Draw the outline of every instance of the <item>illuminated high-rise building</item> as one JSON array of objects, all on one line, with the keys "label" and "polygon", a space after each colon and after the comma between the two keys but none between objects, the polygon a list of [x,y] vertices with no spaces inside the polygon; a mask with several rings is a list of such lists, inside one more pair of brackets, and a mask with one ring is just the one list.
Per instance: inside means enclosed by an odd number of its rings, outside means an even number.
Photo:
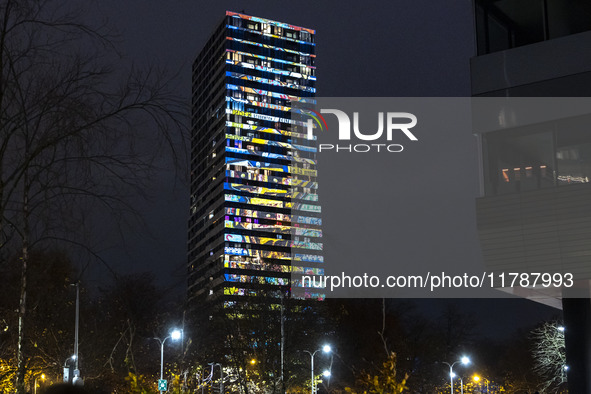
[{"label": "illuminated high-rise building", "polygon": [[188,248],[188,300],[193,307],[217,305],[231,306],[242,301],[289,297],[323,299],[323,294],[317,290],[301,288],[290,276],[300,273],[322,274],[322,254],[320,207],[318,199],[315,141],[307,139],[304,124],[291,116],[293,102],[312,101],[315,94],[315,30],[227,11],[225,17],[194,62],[192,93],[191,196]]}]

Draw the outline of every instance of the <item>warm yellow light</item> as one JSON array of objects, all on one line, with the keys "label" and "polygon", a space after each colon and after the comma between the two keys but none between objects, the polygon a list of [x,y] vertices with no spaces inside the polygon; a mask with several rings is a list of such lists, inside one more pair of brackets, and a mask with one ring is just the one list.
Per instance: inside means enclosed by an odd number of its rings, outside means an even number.
[{"label": "warm yellow light", "polygon": [[481,378],[479,377],[481,376],[475,375],[474,374],[473,379],[475,382],[479,382]]},{"label": "warm yellow light", "polygon": [[255,359],[251,359],[250,361],[251,365],[255,365],[256,364],[256,360]]},{"label": "warm yellow light", "polygon": [[45,380],[46,378],[45,374],[42,374],[41,377],[42,380]]}]

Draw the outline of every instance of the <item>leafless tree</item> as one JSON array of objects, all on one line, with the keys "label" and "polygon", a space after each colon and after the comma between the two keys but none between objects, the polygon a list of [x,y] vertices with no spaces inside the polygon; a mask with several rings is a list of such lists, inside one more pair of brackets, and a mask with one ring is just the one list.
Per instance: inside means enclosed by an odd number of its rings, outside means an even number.
[{"label": "leafless tree", "polygon": [[531,336],[533,343],[532,354],[534,361],[534,370],[544,379],[540,388],[542,392],[550,392],[557,393],[564,389],[566,381],[566,365],[565,344],[564,327],[558,322],[547,322],[532,331]]},{"label": "leafless tree", "polygon": [[[83,21],[83,8],[73,9],[70,2],[46,0],[5,0],[0,5],[0,255],[4,261],[10,255],[19,255],[22,263],[21,284],[18,311],[18,331],[16,379],[18,393],[24,392],[26,350],[27,280],[31,251],[49,243],[64,242],[80,246],[91,252],[85,236],[91,219],[105,212],[121,214],[134,210],[127,197],[140,194],[153,171],[162,147],[173,149],[184,129],[184,110],[178,97],[170,92],[163,73],[155,68],[144,69],[117,67],[118,54],[104,27],[93,27]],[[84,7],[86,2],[76,2],[76,7]]]}]

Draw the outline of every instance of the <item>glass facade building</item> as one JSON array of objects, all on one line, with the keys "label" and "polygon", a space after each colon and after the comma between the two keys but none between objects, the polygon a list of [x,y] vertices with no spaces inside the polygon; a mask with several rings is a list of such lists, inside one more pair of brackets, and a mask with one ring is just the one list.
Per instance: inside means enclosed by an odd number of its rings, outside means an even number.
[{"label": "glass facade building", "polygon": [[[589,205],[591,194],[591,128],[588,99],[591,95],[591,16],[591,0],[474,0],[477,55],[470,60],[472,96],[481,97],[500,97],[498,109],[512,106],[511,101],[528,99],[531,107],[524,112],[498,111],[492,113],[496,126],[474,131],[479,141],[481,156],[481,197],[476,200],[477,224],[483,257],[487,271],[510,272],[572,273],[576,279],[573,287],[550,289],[543,286],[505,288],[504,291],[561,309],[565,327],[568,391],[575,393],[590,393],[591,388],[591,212]],[[536,98],[551,98],[553,104],[542,109]],[[552,117],[555,109],[560,109],[564,115]],[[533,112],[538,120],[527,119]]]},{"label": "glass facade building", "polygon": [[217,300],[227,307],[246,299],[293,297],[311,299],[322,299],[324,295],[316,289],[301,288],[299,281],[291,279],[294,274],[322,274],[322,236],[316,164],[315,140],[307,140],[304,124],[292,117],[292,102],[313,102],[315,94],[315,30],[229,11],[196,59],[193,66],[190,212],[188,250],[188,299],[194,305],[209,305]]}]

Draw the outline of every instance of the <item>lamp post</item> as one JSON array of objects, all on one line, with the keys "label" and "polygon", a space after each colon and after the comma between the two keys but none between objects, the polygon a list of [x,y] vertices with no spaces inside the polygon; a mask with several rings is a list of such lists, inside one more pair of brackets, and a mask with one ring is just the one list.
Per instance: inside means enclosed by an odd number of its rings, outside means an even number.
[{"label": "lamp post", "polygon": [[73,376],[71,380],[72,384],[76,385],[83,386],[84,382],[80,375],[79,362],[79,351],[78,347],[79,339],[79,317],[80,295],[80,282],[78,281],[75,283],[69,285],[77,287],[76,288],[75,318],[75,331],[74,350],[74,354],[71,359],[74,360],[75,365],[74,366]]},{"label": "lamp post", "polygon": [[332,348],[328,345],[324,345],[322,348],[317,350],[312,353],[310,351],[304,350],[304,352],[308,353],[311,357],[311,394],[315,394],[316,392],[315,382],[314,375],[314,358],[315,354],[319,351],[323,351],[325,353],[330,353]]},{"label": "lamp post", "polygon": [[479,386],[480,391],[482,391],[481,384],[482,386],[481,380],[483,380],[483,382],[485,385],[486,393],[490,392],[489,391],[489,383],[488,379],[484,378],[482,378],[478,375],[477,374],[473,376],[473,381],[476,382]]},{"label": "lamp post", "polygon": [[[163,340],[157,337],[153,338],[157,340],[158,340],[161,346],[161,364],[160,379],[162,382],[163,378],[163,365],[164,345],[167,339],[171,338],[174,342],[180,339],[182,335],[182,331],[178,329],[174,329],[168,336],[163,339]],[[158,390],[162,392],[165,390]]]},{"label": "lamp post", "polygon": [[40,377],[42,381],[44,381],[46,377],[45,374],[42,373],[41,375],[37,375],[35,376],[34,385],[34,394],[37,394],[37,379]]},{"label": "lamp post", "polygon": [[323,373],[324,378],[326,378],[326,382],[324,381],[321,382],[328,388],[330,385],[330,379],[332,375],[331,371],[329,370],[325,370]]},{"label": "lamp post", "polygon": [[[464,356],[461,359],[451,364],[444,362],[442,363],[448,365],[450,369],[449,373],[450,379],[450,386],[451,394],[453,394],[454,390],[453,389],[453,378],[455,377],[455,373],[453,371],[453,367],[458,363],[462,363],[460,364],[466,365],[470,364],[470,360],[468,357]],[[463,381],[461,378],[462,386],[462,394],[463,392]]]}]

